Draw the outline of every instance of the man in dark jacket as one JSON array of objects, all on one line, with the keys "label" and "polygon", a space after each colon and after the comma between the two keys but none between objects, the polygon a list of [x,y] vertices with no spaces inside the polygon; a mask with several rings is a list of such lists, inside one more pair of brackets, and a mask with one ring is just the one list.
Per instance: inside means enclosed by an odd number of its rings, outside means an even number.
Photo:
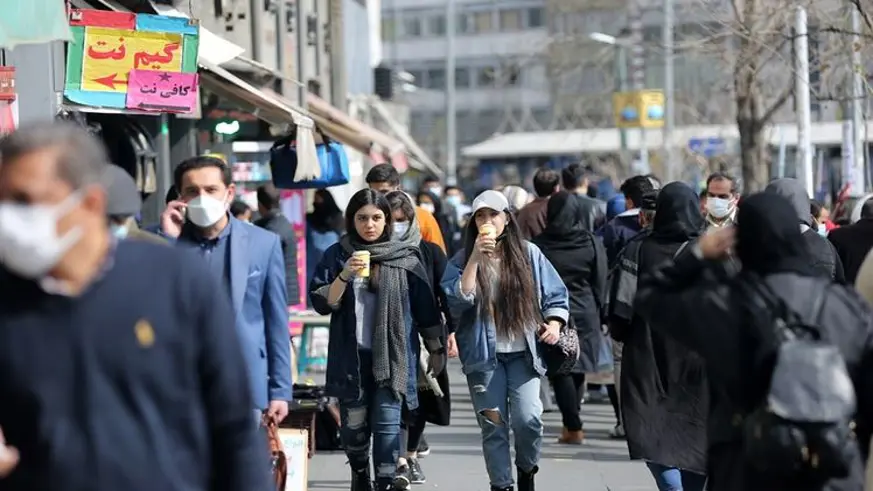
[{"label": "man in dark jacket", "polygon": [[625,204],[626,210],[615,217],[597,230],[595,234],[602,238],[606,251],[610,266],[618,254],[632,237],[636,235],[642,228],[639,218],[640,209],[645,195],[655,190],[653,182],[648,176],[638,175],[628,179],[621,185],[620,190],[625,197]]},{"label": "man in dark jacket", "polygon": [[[266,441],[257,434],[247,370],[229,301],[198,256],[172,247],[131,240],[116,241],[110,236],[104,184],[107,156],[100,141],[72,123],[43,123],[20,129],[0,141],[0,303],[0,423],[5,445],[16,448],[21,461],[0,482],[3,491],[232,491],[269,489],[270,464]],[[0,456],[0,474],[10,469]]]},{"label": "man in dark jacket", "polygon": [[593,232],[599,228],[606,220],[606,203],[597,199],[588,196],[589,178],[589,173],[583,165],[577,163],[570,165],[562,170],[561,175],[563,188],[569,192],[574,193],[580,204],[580,219],[586,230]]},{"label": "man in dark jacket", "polygon": [[255,221],[255,225],[270,231],[278,235],[280,239],[285,268],[285,277],[288,305],[295,305],[302,303],[300,298],[299,279],[297,267],[297,238],[291,223],[280,211],[280,191],[272,184],[265,184],[257,188],[258,212],[261,218]]},{"label": "man in dark jacket", "polygon": [[536,196],[534,200],[523,207],[518,213],[518,224],[525,239],[530,239],[541,234],[546,226],[547,205],[549,198],[559,190],[560,177],[557,172],[549,168],[544,167],[537,170],[533,177],[533,185]]},{"label": "man in dark jacket", "polygon": [[873,246],[873,199],[868,199],[861,207],[861,217],[859,221],[853,224],[832,230],[828,233],[827,238],[834,247],[844,268],[846,281],[850,284],[854,284],[856,277],[865,258]]},{"label": "man in dark jacket", "polygon": [[814,271],[823,276],[828,276],[838,283],[845,284],[846,280],[841,260],[834,246],[826,239],[817,233],[817,229],[813,228],[814,221],[810,209],[810,200],[802,184],[794,178],[781,178],[773,181],[765,188],[765,192],[777,194],[787,199],[792,205],[797,214],[802,237],[809,249],[813,262],[812,266]]}]

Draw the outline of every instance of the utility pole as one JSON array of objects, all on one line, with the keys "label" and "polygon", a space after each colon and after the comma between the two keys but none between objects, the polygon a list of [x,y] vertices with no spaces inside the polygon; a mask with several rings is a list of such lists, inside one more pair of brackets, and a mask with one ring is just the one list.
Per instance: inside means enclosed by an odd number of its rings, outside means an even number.
[{"label": "utility pole", "polygon": [[860,48],[861,38],[860,34],[862,29],[861,24],[860,12],[857,6],[849,2],[848,6],[851,16],[851,28],[852,32],[850,45],[851,53],[852,87],[851,110],[852,122],[853,160],[851,164],[851,176],[845,176],[849,179],[851,195],[855,197],[863,196],[866,190],[865,175],[865,159],[866,155],[865,134],[865,125],[863,115],[864,91],[863,62]]},{"label": "utility pole", "polygon": [[264,62],[262,49],[263,33],[263,0],[250,0],[250,24],[252,48],[252,59],[260,63]]},{"label": "utility pole", "polygon": [[677,169],[677,164],[674,160],[674,149],[675,143],[673,139],[675,124],[674,81],[674,9],[673,0],[664,0],[663,43],[664,47],[665,75],[664,89],[665,103],[663,139],[665,158],[665,167],[666,181],[671,182],[681,178],[681,169]]},{"label": "utility pole", "polygon": [[306,109],[307,105],[308,81],[307,57],[308,35],[308,10],[305,4],[308,0],[295,0],[296,13],[295,20],[297,59],[296,67],[297,71],[298,87],[298,98],[297,102],[300,108]]},{"label": "utility pole", "polygon": [[[617,91],[623,93],[627,92],[628,79],[627,72],[627,47],[619,42],[615,43],[616,56],[615,69],[616,80],[615,85]],[[627,139],[627,129],[623,128],[619,128],[620,140],[620,146],[623,157],[627,155],[628,144]]]},{"label": "utility pole", "polygon": [[446,101],[446,180],[448,185],[457,185],[457,152],[456,107],[456,80],[455,74],[456,70],[455,49],[456,24],[457,16],[455,6],[455,0],[447,0],[446,7]]},{"label": "utility pole", "polygon": [[[285,72],[286,68],[286,60],[289,53],[286,53],[287,40],[289,35],[286,0],[277,0],[276,3],[277,59],[277,71],[285,76],[290,75]],[[286,78],[277,80],[278,92],[288,98],[290,90]]]},{"label": "utility pole", "polygon": [[[631,0],[628,5],[628,13],[631,49],[632,83],[633,90],[638,92],[644,90],[646,85],[645,72],[645,49],[643,45],[643,33],[644,27],[640,5],[640,0]],[[646,173],[650,172],[649,159],[646,137],[646,132],[645,128],[639,127],[640,143],[639,159],[642,172]]]},{"label": "utility pole", "polygon": [[798,176],[803,184],[809,196],[813,198],[814,186],[812,148],[810,131],[811,127],[810,89],[808,82],[809,70],[807,15],[803,7],[797,6],[795,21],[795,94],[798,134],[797,152],[798,156]]}]

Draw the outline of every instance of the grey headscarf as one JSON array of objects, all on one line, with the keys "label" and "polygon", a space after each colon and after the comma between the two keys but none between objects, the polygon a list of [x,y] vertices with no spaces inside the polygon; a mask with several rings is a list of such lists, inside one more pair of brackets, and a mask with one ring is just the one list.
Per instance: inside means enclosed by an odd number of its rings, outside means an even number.
[{"label": "grey headscarf", "polygon": [[408,303],[408,273],[423,274],[418,253],[418,245],[420,241],[420,230],[414,220],[408,232],[401,239],[375,243],[365,243],[357,241],[348,234],[341,238],[340,243],[344,250],[349,253],[360,250],[370,251],[370,264],[378,266],[378,311],[372,340],[373,362],[373,375],[378,386],[391,388],[397,396],[406,395],[409,379],[407,327],[405,323],[405,315]]}]

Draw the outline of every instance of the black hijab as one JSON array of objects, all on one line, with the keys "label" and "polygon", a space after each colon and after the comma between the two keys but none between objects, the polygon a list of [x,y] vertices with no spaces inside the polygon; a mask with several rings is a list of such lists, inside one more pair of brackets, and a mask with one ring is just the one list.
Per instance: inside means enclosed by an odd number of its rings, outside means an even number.
[{"label": "black hijab", "polygon": [[761,276],[782,272],[793,272],[805,275],[813,275],[811,265],[813,261],[802,236],[795,209],[787,199],[777,194],[764,192],[752,195],[743,200],[737,215],[737,234],[736,253],[742,264],[743,271],[754,273]]},{"label": "black hijab", "polygon": [[325,189],[319,189],[314,192],[319,196],[320,201],[315,201],[312,212],[307,214],[307,223],[315,230],[321,233],[332,231],[342,232],[342,213],[331,193]]},{"label": "black hijab", "polygon": [[580,220],[581,214],[579,210],[580,206],[579,201],[574,195],[565,191],[560,191],[549,198],[547,205],[546,227],[541,234],[534,238],[533,242],[543,250],[560,250],[573,249],[587,246],[591,240],[591,235],[585,228]]},{"label": "black hijab", "polygon": [[698,237],[702,234],[705,228],[705,220],[701,213],[698,195],[686,184],[679,182],[672,182],[663,187],[658,195],[654,220],[650,237],[659,243],[679,243],[688,241]]}]

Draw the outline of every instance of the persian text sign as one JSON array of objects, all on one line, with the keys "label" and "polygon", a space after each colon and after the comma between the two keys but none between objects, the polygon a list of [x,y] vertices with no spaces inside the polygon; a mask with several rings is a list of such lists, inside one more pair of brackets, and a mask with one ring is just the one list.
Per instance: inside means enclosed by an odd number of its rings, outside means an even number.
[{"label": "persian text sign", "polygon": [[[90,106],[121,108],[135,108],[128,102],[132,99],[137,101],[136,109],[160,112],[169,111],[187,113],[194,112],[199,101],[197,97],[197,55],[199,44],[199,30],[196,22],[188,19],[153,15],[89,10],[72,10],[70,17],[73,39],[68,48],[65,97],[73,102]],[[157,83],[155,93],[172,92],[174,83],[181,87],[169,105],[141,99],[149,92],[142,91],[143,84]],[[131,83],[134,72],[139,72],[136,76],[140,83],[134,88]],[[155,72],[153,78],[140,72]],[[190,87],[180,96],[182,86]],[[164,87],[168,76],[170,81],[168,89]]]},{"label": "persian text sign", "polygon": [[198,73],[163,72],[141,69],[136,69],[129,72],[126,104],[128,108],[150,111],[175,112],[187,113],[193,111],[198,101]]}]

